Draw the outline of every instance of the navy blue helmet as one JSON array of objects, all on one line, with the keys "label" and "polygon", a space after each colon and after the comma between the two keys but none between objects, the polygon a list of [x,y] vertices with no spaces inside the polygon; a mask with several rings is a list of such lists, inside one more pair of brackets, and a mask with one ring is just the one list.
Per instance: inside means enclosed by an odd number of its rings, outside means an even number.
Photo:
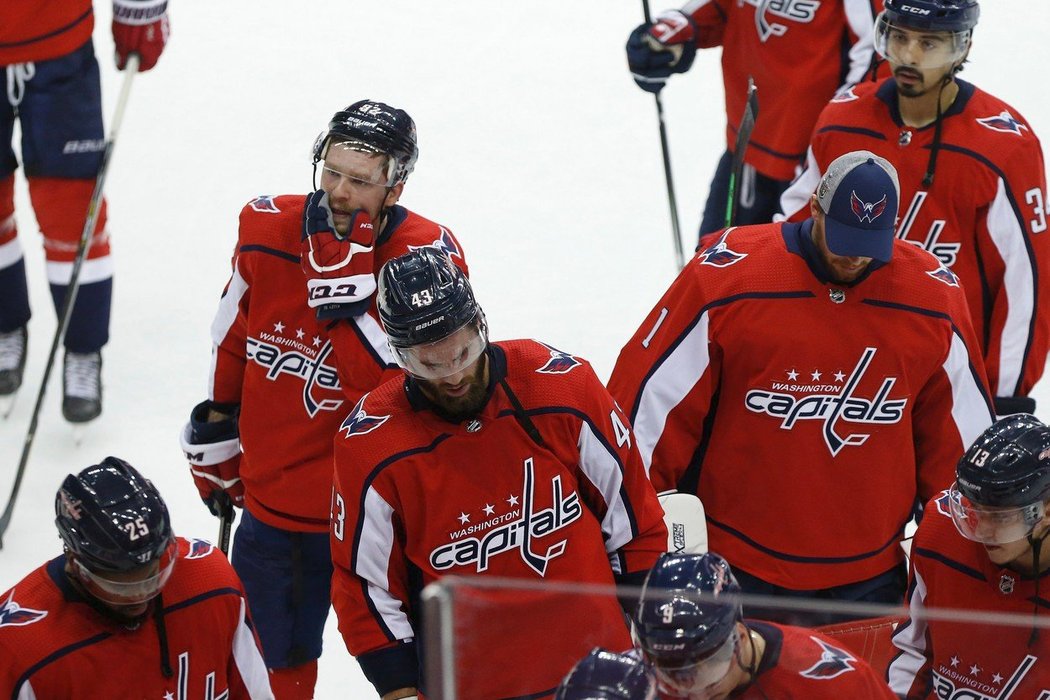
[{"label": "navy blue helmet", "polygon": [[111,456],[75,475],[67,475],[56,495],[55,506],[57,528],[68,552],[87,569],[97,572],[124,572],[138,569],[159,560],[175,540],[167,507],[152,483],[125,461]]},{"label": "navy blue helmet", "polygon": [[379,274],[377,303],[380,317],[391,345],[396,349],[436,342],[447,337],[470,322],[483,319],[483,315],[474,295],[469,281],[461,269],[456,266],[446,254],[428,245],[388,261]]},{"label": "navy blue helmet", "polygon": [[962,495],[974,503],[992,507],[1024,506],[1050,498],[1050,427],[1030,414],[1015,414],[999,419],[978,437],[957,464],[957,488]]},{"label": "navy blue helmet", "polygon": [[561,683],[555,695],[555,700],[650,700],[656,696],[655,677],[642,660],[596,648],[578,662]]},{"label": "navy blue helmet", "polygon": [[405,111],[380,102],[366,99],[354,103],[334,115],[326,131],[320,134],[314,145],[313,160],[315,164],[324,158],[331,143],[346,142],[354,148],[370,153],[386,155],[392,160],[386,185],[392,187],[404,182],[413,170],[419,153],[414,121]]},{"label": "navy blue helmet", "polygon": [[[647,576],[635,616],[637,641],[648,658],[659,666],[683,667],[702,660],[719,650],[735,631],[737,622],[742,619],[742,607],[738,597],[741,590],[727,562],[717,554],[683,555],[665,553],[660,556]],[[721,602],[716,598],[723,594],[732,594],[734,599]],[[701,599],[698,593],[715,595],[716,600]]]},{"label": "navy blue helmet", "polygon": [[969,32],[977,25],[980,12],[978,0],[885,0],[885,16],[892,25],[932,31],[961,32]]}]

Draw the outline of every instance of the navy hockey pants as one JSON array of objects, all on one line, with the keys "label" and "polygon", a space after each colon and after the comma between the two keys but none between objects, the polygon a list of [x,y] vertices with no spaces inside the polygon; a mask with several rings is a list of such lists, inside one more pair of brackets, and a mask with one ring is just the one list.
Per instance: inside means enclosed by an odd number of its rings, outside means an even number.
[{"label": "navy hockey pants", "polygon": [[[737,186],[737,198],[738,202],[735,225],[747,225],[769,223],[779,210],[779,198],[791,181],[775,180],[760,174],[750,166],[745,165],[741,179]],[[732,154],[727,150],[720,159],[713,177],[699,230],[700,237],[706,234],[723,228],[725,224],[725,215],[729,184],[732,167]]]},{"label": "navy hockey pants", "polygon": [[330,586],[332,574],[329,534],[292,532],[270,526],[255,518],[245,508],[236,531],[231,562],[244,584],[250,610],[261,644],[267,667],[275,669],[293,667],[317,659],[321,655],[323,631],[330,607]]}]

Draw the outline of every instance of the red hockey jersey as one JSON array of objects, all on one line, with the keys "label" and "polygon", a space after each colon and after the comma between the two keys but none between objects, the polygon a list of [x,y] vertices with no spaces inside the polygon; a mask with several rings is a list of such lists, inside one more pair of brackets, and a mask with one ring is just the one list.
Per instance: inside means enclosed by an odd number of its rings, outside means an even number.
[{"label": "red hockey jersey", "polygon": [[1026,396],[1043,373],[1050,341],[1050,286],[1041,279],[1050,271],[1050,236],[1047,231],[1047,209],[1045,169],[1040,142],[1022,116],[1007,104],[961,80],[957,99],[943,116],[941,141],[932,187],[923,186],[935,130],[933,125],[919,129],[904,126],[899,114],[894,80],[859,86],[829,103],[814,130],[807,169],[782,197],[781,207],[787,217],[798,221],[808,216],[808,202],[829,162],[847,152],[864,149],[888,159],[898,170],[901,198],[897,237],[929,250],[961,278],[994,396]]},{"label": "red hockey jersey", "polygon": [[[457,424],[446,422],[429,410],[412,382],[389,381],[362,399],[341,425],[335,448],[336,474],[332,516],[333,578],[332,594],[343,638],[369,678],[382,688],[391,671],[410,676],[417,666],[414,638],[420,635],[417,597],[422,587],[444,576],[518,578],[531,590],[486,589],[467,602],[457,594],[455,648],[459,696],[474,698],[550,695],[573,663],[596,645],[624,649],[631,641],[617,598],[585,591],[569,596],[563,586],[550,591],[535,588],[536,583],[614,584],[614,574],[645,573],[665,548],[667,536],[659,503],[647,479],[626,421],[587,362],[534,341],[518,340],[489,346],[491,398],[476,419]],[[505,387],[511,391],[543,440],[542,446],[530,436]],[[397,665],[390,660],[397,649],[401,651]]]},{"label": "red hockey jersey", "polygon": [[[762,636],[766,645],[755,679],[741,694],[734,696],[740,700],[810,700],[816,698],[840,698],[852,700],[893,700],[895,696],[867,663],[839,646],[835,640],[811,629],[748,620],[745,625]],[[741,644],[749,643],[742,639]]]},{"label": "red hockey jersey", "polygon": [[821,282],[803,256],[803,245],[811,245],[807,223],[730,228],[687,265],[621,352],[610,379],[609,390],[631,418],[641,456],[658,491],[675,488],[698,495],[706,508],[710,547],[741,569],[775,585],[798,590],[820,589],[865,580],[889,570],[903,560],[899,542],[918,495],[925,500],[952,482],[956,460],[992,419],[987,391],[961,291],[955,276],[925,252],[896,241],[892,260],[850,287]]},{"label": "red hockey jersey", "polygon": [[749,76],[753,77],[758,90],[760,110],[744,160],[762,174],[776,180],[791,181],[804,157],[812,128],[823,106],[841,86],[862,80],[871,64],[873,52],[873,30],[875,14],[882,9],[883,0],[786,0],[772,3],[755,0],[692,0],[681,9],[698,23],[698,47],[721,46],[727,122],[726,133],[728,148],[732,149],[745,106]]},{"label": "red hockey jersey", "polygon": [[1030,619],[1034,613],[1044,623],[1050,613],[1045,576],[1041,591],[1034,580],[991,562],[981,544],[967,540],[959,534],[951,519],[946,493],[930,503],[913,541],[908,605],[912,611],[912,620],[899,626],[892,639],[900,651],[889,667],[888,679],[897,695],[911,699],[932,698],[1050,698],[1050,630],[1042,628],[1034,639],[1032,627],[966,623],[928,619],[924,614],[926,610],[961,609],[1017,614]]},{"label": "red hockey jersey", "polygon": [[91,0],[4,0],[0,5],[0,66],[53,59],[68,54],[91,39],[94,23],[94,18]]},{"label": "red hockey jersey", "polygon": [[[300,266],[301,224],[305,195],[259,196],[242,209],[232,276],[223,294],[212,328],[213,358],[208,398],[218,403],[240,404],[241,478],[245,486],[246,505],[253,515],[269,525],[295,531],[320,532],[327,531],[332,472],[332,439],[349,406],[385,379],[401,375],[390,353],[374,305],[368,314],[338,323],[318,322],[307,304],[307,286]],[[442,248],[466,270],[461,247],[447,229],[399,206],[394,206],[376,244],[374,267],[377,274],[383,263],[416,247],[431,245]],[[338,362],[331,343],[338,342]]]},{"label": "red hockey jersey", "polygon": [[[61,555],[33,572],[0,597],[0,698],[28,699],[96,700],[100,698],[188,698],[272,699],[267,670],[253,632],[241,582],[222,553],[206,541],[179,539],[178,561],[158,600],[163,600],[163,632],[157,628],[157,615],[151,614],[134,629],[116,622],[89,606],[64,575],[65,557]],[[166,639],[171,678],[162,673],[162,634]]]}]

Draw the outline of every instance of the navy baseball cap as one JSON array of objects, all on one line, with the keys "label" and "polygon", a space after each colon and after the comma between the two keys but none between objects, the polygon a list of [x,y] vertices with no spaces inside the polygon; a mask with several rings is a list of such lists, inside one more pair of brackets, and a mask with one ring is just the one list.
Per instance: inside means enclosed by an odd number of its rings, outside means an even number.
[{"label": "navy baseball cap", "polygon": [[886,160],[868,151],[855,151],[840,156],[829,165],[817,189],[818,205],[825,214],[825,236],[828,249],[836,255],[846,257],[864,257],[886,262],[891,259],[899,199],[899,182],[895,168]]}]

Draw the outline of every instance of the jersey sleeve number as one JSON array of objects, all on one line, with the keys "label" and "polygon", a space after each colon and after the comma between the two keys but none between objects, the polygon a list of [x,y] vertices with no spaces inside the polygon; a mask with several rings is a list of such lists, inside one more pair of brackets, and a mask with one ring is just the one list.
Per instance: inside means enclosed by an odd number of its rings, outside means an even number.
[{"label": "jersey sleeve number", "polygon": [[618,415],[617,410],[610,411],[610,418],[614,434],[618,447],[624,447],[625,445],[630,449],[631,442],[630,432]]},{"label": "jersey sleeve number", "polygon": [[332,507],[330,517],[332,528],[332,533],[335,538],[341,542],[344,538],[344,527],[346,514],[345,511],[345,505],[342,496],[337,492],[333,493]]},{"label": "jersey sleeve number", "polygon": [[1036,187],[1025,192],[1025,200],[1027,204],[1031,205],[1033,213],[1035,214],[1035,219],[1029,221],[1029,225],[1032,233],[1040,233],[1046,231],[1047,227],[1047,208],[1044,202],[1043,192],[1040,188]]}]

